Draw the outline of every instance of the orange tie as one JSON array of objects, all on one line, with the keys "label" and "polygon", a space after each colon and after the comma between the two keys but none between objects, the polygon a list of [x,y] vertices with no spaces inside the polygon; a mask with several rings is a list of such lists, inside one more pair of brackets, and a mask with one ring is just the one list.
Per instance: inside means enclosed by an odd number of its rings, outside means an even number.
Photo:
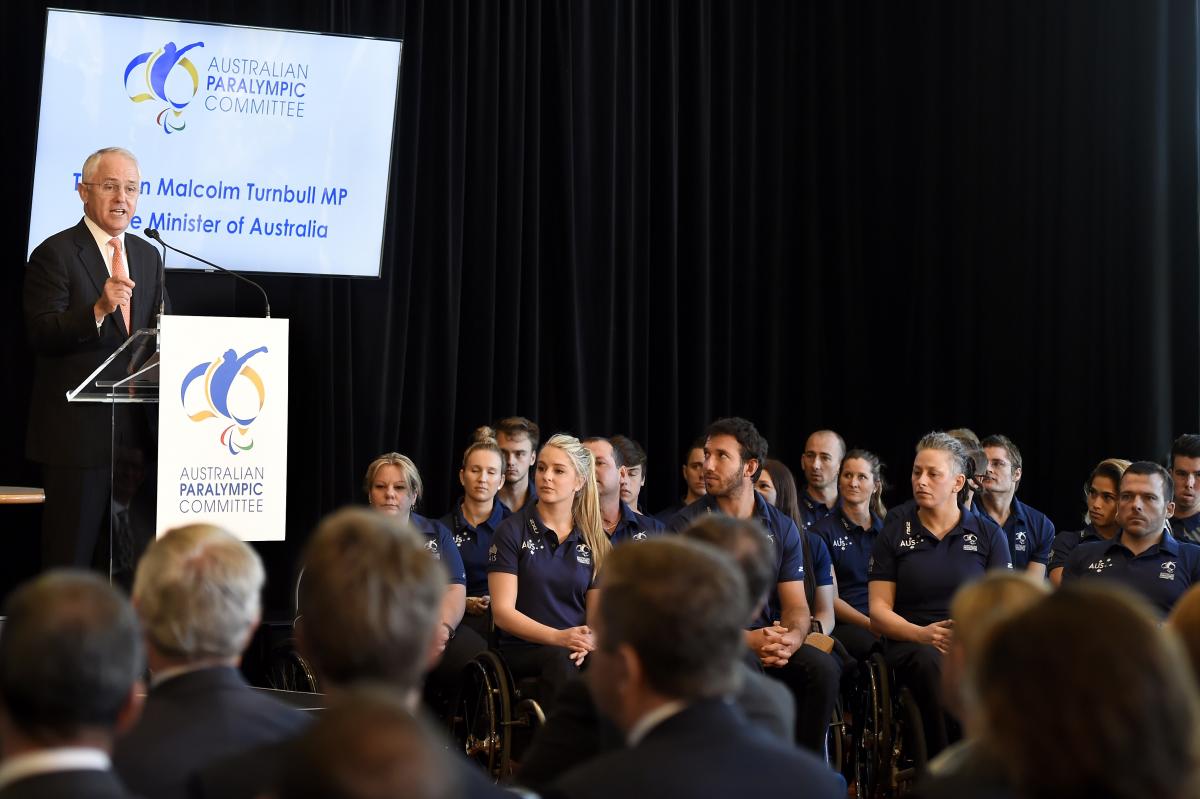
[{"label": "orange tie", "polygon": [[[108,242],[114,249],[111,266],[112,276],[115,277],[128,279],[128,273],[123,259],[122,252],[121,242],[119,238],[113,238]],[[131,334],[130,303],[123,303],[120,308],[127,335]]]}]

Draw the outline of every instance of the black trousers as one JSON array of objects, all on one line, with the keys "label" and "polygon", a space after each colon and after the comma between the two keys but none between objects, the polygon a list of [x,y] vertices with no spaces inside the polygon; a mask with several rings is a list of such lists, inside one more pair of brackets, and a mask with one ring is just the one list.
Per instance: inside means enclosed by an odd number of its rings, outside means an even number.
[{"label": "black trousers", "polygon": [[786,665],[780,668],[764,668],[765,673],[783,682],[789,689],[794,697],[796,708],[796,722],[795,735],[796,743],[808,749],[819,757],[824,758],[826,737],[838,695],[841,676],[841,666],[837,658],[812,646],[802,645],[793,654]]},{"label": "black trousers", "polygon": [[947,718],[941,694],[943,655],[932,645],[906,641],[886,640],[884,648],[885,659],[894,672],[898,683],[896,696],[900,687],[908,687],[921,713],[928,757],[932,758],[960,736],[957,725]]},{"label": "black trousers", "polygon": [[833,638],[840,641],[854,661],[860,662],[866,659],[879,640],[869,630],[850,623],[839,623],[831,634]]},{"label": "black trousers", "polygon": [[501,647],[501,654],[512,673],[515,682],[531,677],[536,678],[538,694],[536,700],[548,716],[554,708],[559,691],[567,682],[579,678],[580,670],[569,658],[570,650],[562,647],[546,645],[526,644]]},{"label": "black trousers", "polygon": [[103,532],[105,561],[107,557],[110,514],[111,476],[109,467],[66,467],[43,465],[42,472],[45,501],[42,511],[42,569],[62,567],[92,568],[98,543]]}]

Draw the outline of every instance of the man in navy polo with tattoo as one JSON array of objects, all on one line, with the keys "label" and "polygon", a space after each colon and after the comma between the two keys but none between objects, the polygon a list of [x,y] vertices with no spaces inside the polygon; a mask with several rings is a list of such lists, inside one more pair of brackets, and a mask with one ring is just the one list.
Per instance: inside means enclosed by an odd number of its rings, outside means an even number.
[{"label": "man in navy polo with tattoo", "polygon": [[1200,581],[1200,546],[1177,541],[1166,528],[1174,507],[1172,477],[1161,465],[1142,460],[1130,465],[1121,480],[1118,502],[1118,518],[1122,531],[1112,540],[1091,540],[1080,543],[1069,556],[1063,575],[1064,584],[1076,579],[1108,579],[1121,583],[1142,595],[1165,616],[1184,592],[1192,585]]},{"label": "man in navy polo with tattoo", "polygon": [[997,434],[986,437],[981,443],[988,464],[981,479],[982,495],[979,508],[1003,530],[1008,540],[1013,570],[1026,571],[1038,578],[1045,577],[1055,534],[1055,526],[1045,515],[1017,499],[1015,495],[1022,477],[1023,459],[1017,446],[1005,436]]},{"label": "man in navy polo with tattoo", "polygon": [[765,501],[753,488],[767,455],[768,444],[750,421],[736,417],[717,420],[707,428],[704,447],[706,495],[677,513],[668,526],[675,533],[687,527],[695,518],[706,513],[723,513],[737,519],[753,518],[760,522],[775,546],[777,580],[759,619],[747,629],[746,642],[769,675],[785,682],[796,700],[796,741],[819,755],[824,755],[825,736],[839,690],[840,664],[829,654],[804,643],[811,628],[811,616],[804,589],[804,562],[799,530],[791,519]]},{"label": "man in navy polo with tattoo", "polygon": [[1178,540],[1200,543],[1200,434],[1185,434],[1178,437],[1173,443],[1168,460],[1168,466],[1174,482],[1175,512],[1171,518],[1171,526],[1174,537]]},{"label": "man in navy polo with tattoo", "polygon": [[832,514],[838,498],[837,484],[841,463],[846,451],[845,443],[842,437],[832,430],[818,430],[808,437],[802,457],[802,466],[806,481],[805,489],[800,493],[800,511],[805,529],[810,529],[814,523]]},{"label": "man in navy polo with tattoo", "polygon": [[613,546],[617,546],[627,542],[643,541],[660,533],[665,525],[656,519],[638,513],[623,502],[621,496],[621,479],[624,468],[620,451],[614,448],[610,440],[600,437],[592,437],[583,440],[582,444],[592,452],[595,462],[595,472],[603,526]]}]

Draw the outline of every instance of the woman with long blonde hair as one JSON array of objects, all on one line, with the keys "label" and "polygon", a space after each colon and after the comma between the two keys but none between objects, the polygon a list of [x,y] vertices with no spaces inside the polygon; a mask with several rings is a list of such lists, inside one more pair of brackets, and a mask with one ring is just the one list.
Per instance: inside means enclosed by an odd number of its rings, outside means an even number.
[{"label": "woman with long blonde hair", "polygon": [[489,590],[500,649],[515,677],[538,676],[541,689],[540,703],[550,704],[559,687],[575,674],[595,645],[587,614],[594,597],[596,578],[611,547],[603,528],[593,455],[578,439],[567,434],[555,434],[541,447],[536,464],[537,499],[499,524],[489,556]]}]

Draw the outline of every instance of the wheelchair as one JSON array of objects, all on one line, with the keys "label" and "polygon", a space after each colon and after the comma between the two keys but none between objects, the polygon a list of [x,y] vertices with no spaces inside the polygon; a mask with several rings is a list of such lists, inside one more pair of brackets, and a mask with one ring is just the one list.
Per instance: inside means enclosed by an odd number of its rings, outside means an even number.
[{"label": "wheelchair", "polygon": [[296,646],[295,629],[300,619],[298,608],[300,581],[303,575],[302,570],[297,579],[293,597],[293,615],[287,637],[272,643],[267,657],[265,675],[266,687],[277,690],[295,692],[320,693],[320,687],[315,673],[310,664],[298,651]]},{"label": "wheelchair", "polygon": [[535,698],[537,678],[531,677],[516,681],[501,655],[494,647],[481,653],[464,668],[458,695],[453,703],[448,722],[451,736],[468,758],[478,764],[494,782],[499,782],[512,777],[522,754],[529,745],[535,732],[545,721],[545,714]]},{"label": "wheelchair", "polygon": [[861,666],[859,682],[853,698],[855,710],[853,729],[853,765],[852,782],[857,799],[883,799],[907,794],[924,774],[927,761],[926,745],[920,710],[907,687],[899,687],[883,655],[876,650]]}]

